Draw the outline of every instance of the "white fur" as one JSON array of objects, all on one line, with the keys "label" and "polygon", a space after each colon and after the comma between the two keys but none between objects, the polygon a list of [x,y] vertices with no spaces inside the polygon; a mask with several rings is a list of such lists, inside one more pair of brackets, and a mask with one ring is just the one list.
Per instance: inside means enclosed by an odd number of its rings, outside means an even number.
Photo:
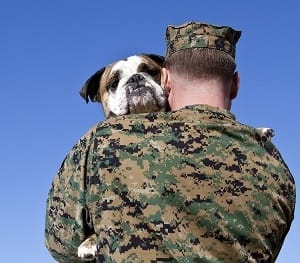
[{"label": "white fur", "polygon": [[262,128],[257,128],[257,129],[261,134],[261,135],[265,136],[269,138],[271,138],[275,136],[275,133],[273,129],[272,128],[268,128],[264,127]]},{"label": "white fur", "polygon": [[97,248],[96,243],[91,244],[87,245],[86,241],[88,241],[89,240],[85,240],[78,248],[78,252],[77,250],[78,257],[83,259],[87,258],[91,259],[95,257],[97,252]]}]

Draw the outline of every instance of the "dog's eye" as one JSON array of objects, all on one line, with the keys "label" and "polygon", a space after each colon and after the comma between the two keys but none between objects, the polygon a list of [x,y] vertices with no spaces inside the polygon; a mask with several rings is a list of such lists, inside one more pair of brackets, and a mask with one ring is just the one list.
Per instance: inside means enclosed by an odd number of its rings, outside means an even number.
[{"label": "dog's eye", "polygon": [[109,85],[109,90],[113,92],[117,89],[118,84],[118,80],[116,79],[112,81]]},{"label": "dog's eye", "polygon": [[160,71],[155,69],[148,69],[150,70],[146,71],[149,75],[154,76],[156,76],[160,74]]},{"label": "dog's eye", "polygon": [[107,86],[108,86],[108,90],[112,92],[115,92],[118,86],[120,78],[120,73],[121,72],[118,71],[114,72],[114,73]]},{"label": "dog's eye", "polygon": [[140,72],[144,72],[152,76],[153,77],[155,77],[160,74],[160,70],[159,70],[155,68],[149,67],[149,65],[145,64],[141,64],[140,68],[139,69]]}]

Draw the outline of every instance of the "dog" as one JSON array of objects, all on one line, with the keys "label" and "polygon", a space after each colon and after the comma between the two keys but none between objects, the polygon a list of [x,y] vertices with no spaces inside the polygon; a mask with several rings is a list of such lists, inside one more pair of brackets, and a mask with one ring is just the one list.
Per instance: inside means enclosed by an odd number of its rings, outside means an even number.
[{"label": "dog", "polygon": [[128,57],[104,67],[91,76],[86,82],[80,91],[80,95],[89,103],[89,99],[93,102],[98,102],[102,104],[104,113],[107,118],[114,116],[139,113],[144,113],[164,111],[167,109],[167,100],[165,92],[161,85],[161,70],[164,60],[163,56],[152,54],[142,54]]},{"label": "dog", "polygon": [[[123,115],[166,111],[169,109],[165,92],[161,85],[161,71],[164,61],[164,57],[154,54],[142,54],[128,57],[100,69],[88,79],[80,90],[80,94],[88,104],[89,100],[101,103],[106,118]],[[86,261],[90,261],[94,259],[97,253],[96,239],[96,235],[94,233],[82,242],[77,251],[78,257]]]},{"label": "dog", "polygon": [[[153,54],[143,54],[131,56],[102,68],[90,77],[83,86],[80,91],[80,95],[84,98],[87,103],[91,100],[93,102],[98,102],[102,104],[103,110],[106,118],[123,115],[156,112],[163,112],[169,110],[166,93],[161,85],[161,71],[164,61],[164,57]],[[77,254],[79,258],[86,261],[90,261],[95,259],[97,253],[96,236],[94,233],[82,242],[78,248]],[[257,128],[258,133],[262,136],[266,136],[266,138],[270,138],[275,135],[273,129],[269,128]]]}]

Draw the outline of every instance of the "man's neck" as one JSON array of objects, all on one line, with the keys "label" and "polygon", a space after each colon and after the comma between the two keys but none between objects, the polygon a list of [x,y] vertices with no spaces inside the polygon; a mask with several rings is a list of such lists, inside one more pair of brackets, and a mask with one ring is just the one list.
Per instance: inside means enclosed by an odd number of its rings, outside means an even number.
[{"label": "man's neck", "polygon": [[231,106],[231,101],[229,97],[228,91],[226,95],[227,86],[226,88],[223,83],[219,81],[213,80],[194,81],[189,83],[177,81],[175,86],[173,87],[169,96],[169,103],[172,110],[177,110],[186,106],[198,104],[204,104],[228,110],[230,110]]}]

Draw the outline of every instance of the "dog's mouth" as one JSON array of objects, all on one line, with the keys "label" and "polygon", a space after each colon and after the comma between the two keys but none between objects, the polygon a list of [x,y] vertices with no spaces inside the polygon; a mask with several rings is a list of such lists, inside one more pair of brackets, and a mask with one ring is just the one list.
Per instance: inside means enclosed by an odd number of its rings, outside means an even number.
[{"label": "dog's mouth", "polygon": [[137,113],[143,113],[160,111],[161,109],[161,105],[159,105],[158,97],[157,99],[156,96],[151,87],[143,86],[144,87],[140,87],[137,89],[130,89],[129,87],[128,98],[127,96],[128,102],[129,112],[134,114]]},{"label": "dog's mouth", "polygon": [[156,112],[160,111],[164,111],[166,107],[166,97],[163,90],[156,90],[159,89],[163,89],[158,85],[156,87],[144,81],[138,84],[128,85],[127,93],[128,107],[128,111],[133,114],[142,113]]}]

